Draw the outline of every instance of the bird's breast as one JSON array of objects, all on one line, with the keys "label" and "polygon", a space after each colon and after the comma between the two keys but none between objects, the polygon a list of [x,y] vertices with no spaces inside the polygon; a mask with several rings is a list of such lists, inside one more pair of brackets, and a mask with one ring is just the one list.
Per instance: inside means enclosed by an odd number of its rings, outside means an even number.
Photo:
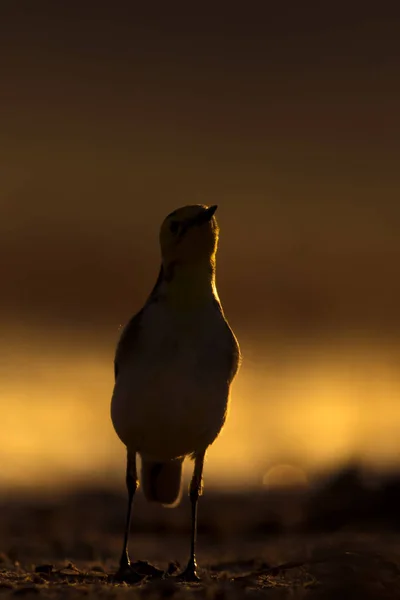
[{"label": "bird's breast", "polygon": [[183,455],[207,447],[215,438],[224,424],[228,403],[232,357],[232,334],[221,314],[215,311],[201,313],[194,319],[187,315],[172,316],[155,306],[143,319],[135,350],[124,364],[117,378],[112,401],[112,416],[115,429],[124,443],[138,446],[137,451],[160,458],[159,454]]}]

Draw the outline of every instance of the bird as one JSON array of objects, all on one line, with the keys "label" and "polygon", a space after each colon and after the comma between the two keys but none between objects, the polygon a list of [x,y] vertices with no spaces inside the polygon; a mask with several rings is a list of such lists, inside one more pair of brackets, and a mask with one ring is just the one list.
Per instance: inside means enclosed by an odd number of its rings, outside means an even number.
[{"label": "bird", "polygon": [[[114,386],[111,402],[111,418],[116,434],[127,448],[126,482],[128,503],[122,552],[117,576],[124,580],[141,577],[130,559],[128,548],[133,500],[140,483],[146,500],[168,506],[176,506],[180,501],[182,493],[182,467],[184,459],[188,457],[195,462],[189,489],[191,508],[191,538],[189,559],[186,568],[178,577],[184,581],[200,581],[196,558],[197,516],[198,499],[203,489],[203,468],[207,450],[218,436],[226,421],[230,400],[231,385],[241,365],[241,354],[238,341],[225,316],[216,287],[216,258],[219,236],[219,228],[215,215],[217,205],[196,204],[184,206],[173,211],[163,221],[160,229],[161,265],[157,280],[142,309],[132,317],[123,330],[117,344],[114,361]],[[137,457],[141,459],[140,479],[138,475]]]}]

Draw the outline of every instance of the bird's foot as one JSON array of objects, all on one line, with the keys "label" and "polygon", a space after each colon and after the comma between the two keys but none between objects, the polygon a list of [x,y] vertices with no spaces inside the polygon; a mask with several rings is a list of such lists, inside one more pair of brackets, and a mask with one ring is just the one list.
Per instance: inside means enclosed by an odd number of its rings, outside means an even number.
[{"label": "bird's foot", "polygon": [[190,559],[188,564],[185,570],[180,574],[176,576],[177,581],[188,582],[200,582],[201,580],[197,573],[197,564],[195,560]]}]

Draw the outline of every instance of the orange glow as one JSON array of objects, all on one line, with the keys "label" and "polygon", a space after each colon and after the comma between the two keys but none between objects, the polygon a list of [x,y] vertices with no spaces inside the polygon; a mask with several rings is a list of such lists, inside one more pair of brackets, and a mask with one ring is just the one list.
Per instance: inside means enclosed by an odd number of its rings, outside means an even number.
[{"label": "orange glow", "polygon": [[263,478],[263,484],[268,487],[276,488],[276,487],[280,488],[284,487],[299,488],[307,486],[308,481],[306,473],[300,468],[289,465],[281,464],[283,465],[276,465],[267,471]]},{"label": "orange glow", "polygon": [[[273,349],[250,354],[243,344],[243,368],[233,389],[231,409],[226,427],[208,453],[205,473],[209,483],[218,486],[255,486],[305,482],[320,470],[334,468],[349,460],[357,459],[367,466],[382,468],[400,466],[398,443],[400,432],[400,375],[395,367],[399,352],[392,349],[378,356],[365,348],[323,350],[319,347],[302,349],[301,356],[293,350],[283,352],[285,361],[272,363]],[[113,384],[112,347],[109,353],[56,348],[50,352],[33,343],[22,353],[16,345],[8,363],[3,360],[1,366],[0,406],[2,417],[0,424],[2,469],[0,479],[3,486],[22,486],[35,489],[45,486],[69,487],[76,483],[122,482],[125,458],[124,448],[115,435],[109,417],[109,404]]]}]

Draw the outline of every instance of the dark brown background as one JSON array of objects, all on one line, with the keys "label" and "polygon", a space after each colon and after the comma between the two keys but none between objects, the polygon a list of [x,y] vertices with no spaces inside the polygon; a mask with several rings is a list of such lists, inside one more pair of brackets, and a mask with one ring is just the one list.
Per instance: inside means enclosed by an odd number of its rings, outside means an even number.
[{"label": "dark brown background", "polygon": [[354,456],[381,466],[396,462],[399,429],[397,344],[400,330],[399,229],[400,149],[399,18],[384,5],[300,3],[208,7],[169,3],[145,7],[126,2],[66,3],[3,2],[0,8],[1,72],[0,152],[1,388],[5,455],[13,457],[3,475],[13,485],[23,479],[20,471],[27,460],[30,472],[43,473],[41,460],[52,460],[63,478],[86,476],[96,463],[100,474],[119,465],[123,454],[109,425],[108,404],[112,386],[112,357],[118,329],[143,302],[159,269],[158,228],[166,213],[186,203],[217,203],[221,234],[217,283],[228,316],[242,343],[245,358],[231,421],[209,462],[215,480],[225,471],[228,448],[243,464],[237,481],[260,481],[271,466],[286,461],[302,472],[327,467]]}]

